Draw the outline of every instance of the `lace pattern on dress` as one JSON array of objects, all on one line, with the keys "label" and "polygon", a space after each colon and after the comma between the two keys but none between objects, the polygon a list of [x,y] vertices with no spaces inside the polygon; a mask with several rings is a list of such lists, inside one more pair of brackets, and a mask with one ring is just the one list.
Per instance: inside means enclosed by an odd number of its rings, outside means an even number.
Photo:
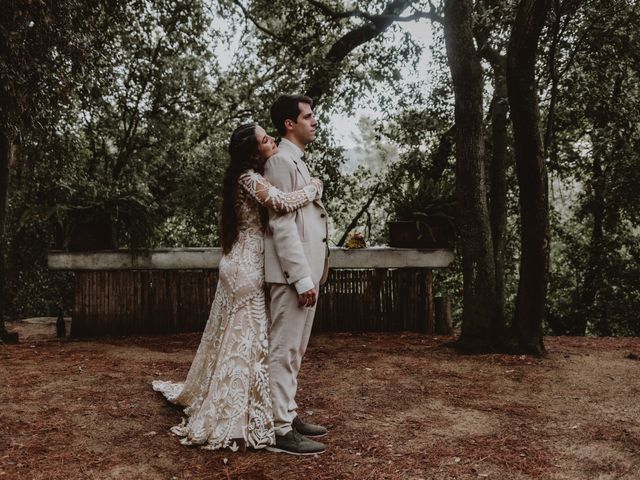
[{"label": "lace pattern on dress", "polygon": [[309,188],[287,193],[280,191],[255,172],[249,171],[239,178],[236,205],[239,221],[239,237],[229,253],[222,257],[219,267],[219,280],[215,296],[203,335],[185,382],[152,381],[153,389],[161,393],[171,402],[183,407],[186,417],[180,425],[172,427],[171,431],[181,437],[181,444],[198,445],[205,449],[238,448],[235,439],[243,439],[249,447],[262,448],[275,442],[268,364],[268,321],[264,289],[264,240],[260,219],[259,204],[282,213],[292,212],[314,200],[321,192],[321,184],[315,183]]},{"label": "lace pattern on dress", "polygon": [[321,196],[321,189],[317,180],[313,179],[311,184],[306,186],[302,189],[291,192],[283,192],[271,184],[261,175],[253,170],[249,170],[239,177],[239,182],[243,189],[262,205],[279,213],[290,213],[302,207]]}]

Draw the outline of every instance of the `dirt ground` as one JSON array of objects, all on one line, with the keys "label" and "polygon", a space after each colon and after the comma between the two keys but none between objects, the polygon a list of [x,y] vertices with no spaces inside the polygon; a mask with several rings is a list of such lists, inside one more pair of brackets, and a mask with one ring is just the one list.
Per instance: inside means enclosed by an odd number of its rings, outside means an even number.
[{"label": "dirt ground", "polygon": [[297,457],[267,452],[215,452],[182,446],[167,430],[180,421],[181,413],[149,388],[152,379],[183,379],[199,341],[199,334],[89,340],[55,340],[53,324],[15,323],[8,327],[21,333],[21,344],[0,347],[0,479],[352,479],[640,479],[640,360],[640,338],[547,338],[548,359],[499,355],[461,356],[444,345],[452,338],[412,334],[324,334],[313,336],[300,376],[299,402],[301,416],[331,428],[324,440],[329,451],[316,457]]}]

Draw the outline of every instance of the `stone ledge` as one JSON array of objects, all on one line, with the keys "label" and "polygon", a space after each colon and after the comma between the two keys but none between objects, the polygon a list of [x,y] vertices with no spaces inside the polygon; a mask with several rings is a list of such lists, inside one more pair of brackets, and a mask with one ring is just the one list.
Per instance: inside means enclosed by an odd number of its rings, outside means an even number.
[{"label": "stone ledge", "polygon": [[[182,248],[178,249],[156,249],[144,252],[132,252],[125,250],[90,252],[76,252],[48,251],[48,267],[53,270],[101,270],[155,269],[162,270],[195,269],[216,269],[222,256],[222,248]],[[385,247],[372,247],[361,249],[332,248],[329,260],[331,268],[359,269],[376,268],[446,268],[452,261],[454,257],[452,250],[440,249],[405,249]]]}]

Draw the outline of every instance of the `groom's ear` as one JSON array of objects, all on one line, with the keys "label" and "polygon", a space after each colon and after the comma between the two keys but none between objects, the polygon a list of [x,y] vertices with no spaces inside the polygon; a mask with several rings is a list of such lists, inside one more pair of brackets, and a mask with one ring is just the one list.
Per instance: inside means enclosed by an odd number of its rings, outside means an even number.
[{"label": "groom's ear", "polygon": [[294,121],[291,119],[285,119],[284,124],[286,130],[288,130],[292,129],[294,125]]}]

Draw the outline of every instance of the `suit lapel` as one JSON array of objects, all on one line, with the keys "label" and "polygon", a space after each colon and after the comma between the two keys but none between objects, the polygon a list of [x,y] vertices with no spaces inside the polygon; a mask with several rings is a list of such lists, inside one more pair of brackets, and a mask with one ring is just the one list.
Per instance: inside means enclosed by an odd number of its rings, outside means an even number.
[{"label": "suit lapel", "polygon": [[[299,173],[301,174],[305,181],[305,184],[309,184],[311,180],[311,176],[307,166],[302,158],[298,160],[293,160]],[[316,203],[326,210],[321,200],[317,200],[313,201]]]},{"label": "suit lapel", "polygon": [[310,174],[306,165],[303,160],[299,157],[300,153],[288,142],[281,142],[280,148],[286,150],[290,159],[294,162],[297,170],[300,174],[304,180],[304,183],[307,184],[310,182]]},{"label": "suit lapel", "polygon": [[[290,160],[291,159],[295,165],[297,170],[300,174],[304,180],[304,184],[307,185],[311,182],[311,176],[307,166],[303,159],[298,157],[296,153],[290,146],[285,143],[283,146],[289,151]],[[326,210],[321,200],[316,200],[314,201],[324,209],[326,214]]]},{"label": "suit lapel", "polygon": [[305,181],[305,185],[309,183],[311,178],[307,167],[303,160],[301,158],[297,160],[294,160],[294,162],[298,171],[301,175]]}]

